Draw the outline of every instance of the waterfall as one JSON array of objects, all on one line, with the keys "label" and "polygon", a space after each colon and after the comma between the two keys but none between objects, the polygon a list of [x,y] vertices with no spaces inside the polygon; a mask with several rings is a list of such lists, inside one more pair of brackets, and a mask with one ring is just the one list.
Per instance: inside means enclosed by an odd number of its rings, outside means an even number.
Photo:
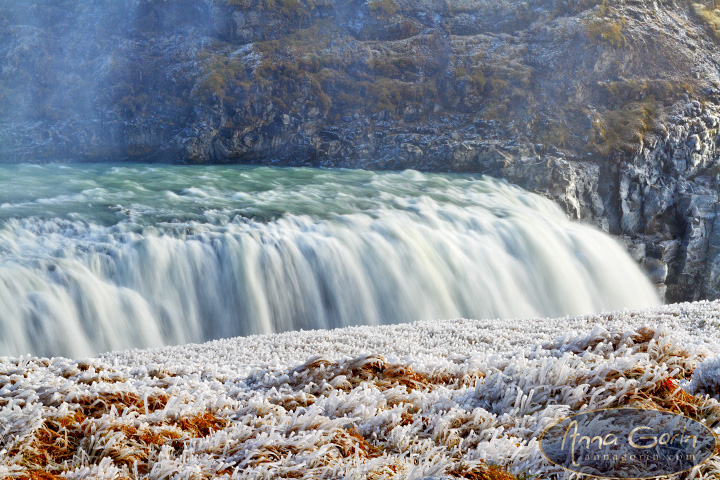
[{"label": "waterfall", "polygon": [[461,317],[478,319],[573,315],[659,303],[653,287],[623,248],[609,236],[589,226],[569,221],[553,202],[499,181],[483,177],[297,169],[202,167],[186,170],[175,167],[79,167],[46,166],[47,173],[24,167],[7,167],[0,180],[29,185],[28,189],[0,196],[0,355],[34,354],[79,357],[116,349],[154,347],[242,335],[365,324],[381,324]]}]

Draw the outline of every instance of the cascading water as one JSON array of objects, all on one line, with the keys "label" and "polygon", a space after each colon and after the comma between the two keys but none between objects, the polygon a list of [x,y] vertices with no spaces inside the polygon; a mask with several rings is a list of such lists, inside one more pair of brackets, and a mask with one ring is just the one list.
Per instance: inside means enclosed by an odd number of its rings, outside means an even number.
[{"label": "cascading water", "polygon": [[613,239],[590,227],[568,221],[557,206],[545,199],[493,179],[454,175],[254,167],[94,166],[24,166],[0,167],[0,295],[0,355],[26,354],[80,356],[116,349],[186,343],[247,334],[459,317],[492,318],[572,315],[626,307],[643,307],[659,303],[654,290],[633,261]]}]

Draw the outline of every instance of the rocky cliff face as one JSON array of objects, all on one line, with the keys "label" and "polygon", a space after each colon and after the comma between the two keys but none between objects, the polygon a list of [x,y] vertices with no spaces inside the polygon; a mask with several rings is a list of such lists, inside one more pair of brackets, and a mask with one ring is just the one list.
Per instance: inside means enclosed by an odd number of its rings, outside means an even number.
[{"label": "rocky cliff face", "polygon": [[720,231],[717,219],[720,129],[720,90],[719,63],[720,11],[714,1],[552,0],[97,0],[93,2],[52,1],[48,2],[7,2],[0,6],[0,153],[1,161],[116,161],[231,162],[487,173],[553,197],[574,218],[592,222],[623,240],[670,300],[720,298]]},{"label": "rocky cliff face", "polygon": [[668,287],[667,298],[671,300],[713,298],[720,298],[720,220],[718,213],[720,190],[719,186],[720,138],[718,131],[720,124],[720,111],[715,103],[707,103],[704,107],[698,101],[676,106],[666,120],[664,133],[643,143],[639,149],[619,170],[616,196],[619,206],[620,231],[635,243],[637,256],[657,283],[666,283]]}]

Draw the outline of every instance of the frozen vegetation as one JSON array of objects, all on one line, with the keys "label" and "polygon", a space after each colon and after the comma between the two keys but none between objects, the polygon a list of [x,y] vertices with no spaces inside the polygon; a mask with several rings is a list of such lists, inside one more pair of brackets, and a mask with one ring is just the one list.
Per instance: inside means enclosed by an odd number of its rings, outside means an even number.
[{"label": "frozen vegetation", "polygon": [[[577,411],[625,405],[661,408],[683,413],[714,427],[720,418],[718,369],[720,350],[720,302],[704,302],[572,318],[502,321],[450,320],[388,326],[365,326],[234,338],[197,345],[110,353],[97,358],[77,360],[26,357],[0,359],[0,476],[29,478],[397,478],[453,477],[482,479],[567,478],[567,474],[546,461],[538,448],[538,434],[554,421]],[[709,478],[720,473],[720,462],[715,456],[684,478]]]}]

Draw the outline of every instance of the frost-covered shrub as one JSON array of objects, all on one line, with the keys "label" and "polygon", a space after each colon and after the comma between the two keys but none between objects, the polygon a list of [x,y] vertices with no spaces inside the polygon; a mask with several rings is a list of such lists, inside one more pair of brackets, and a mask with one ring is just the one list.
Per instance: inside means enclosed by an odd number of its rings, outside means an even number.
[{"label": "frost-covered shrub", "polygon": [[720,357],[715,357],[705,360],[699,364],[692,377],[688,389],[692,394],[708,394],[717,399],[720,397]]}]

